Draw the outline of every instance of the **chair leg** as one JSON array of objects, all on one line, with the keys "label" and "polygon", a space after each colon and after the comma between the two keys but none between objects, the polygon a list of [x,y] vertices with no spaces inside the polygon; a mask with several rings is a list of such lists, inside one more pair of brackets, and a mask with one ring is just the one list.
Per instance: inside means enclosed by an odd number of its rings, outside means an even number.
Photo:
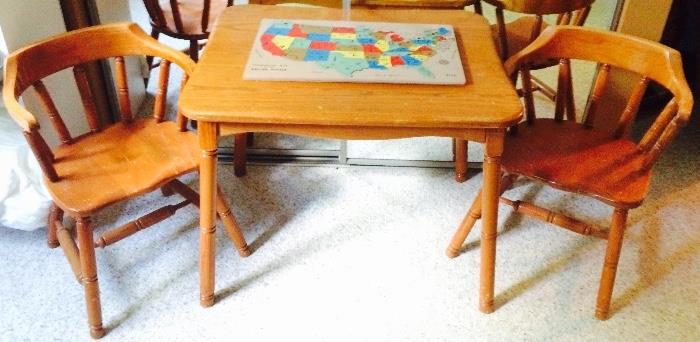
[{"label": "chair leg", "polygon": [[250,147],[254,145],[254,133],[246,133],[246,143],[247,147]]},{"label": "chair leg", "polygon": [[455,176],[455,180],[460,183],[464,182],[467,178],[468,164],[468,142],[463,139],[454,139],[454,160]]},{"label": "chair leg", "polygon": [[240,256],[245,257],[249,256],[251,252],[243,235],[232,213],[229,205],[223,195],[223,193],[220,188],[218,188],[216,198],[216,210],[224,225],[229,237],[237,249]]},{"label": "chair leg", "polygon": [[617,267],[625,229],[627,216],[627,210],[616,208],[613,214],[611,226],[609,232],[605,258],[597,299],[597,303],[595,317],[601,320],[606,320],[608,316],[611,298],[613,290]]},{"label": "chair leg", "polygon": [[[150,74],[150,71],[154,68],[153,64],[154,56],[147,56],[146,58],[149,74],[148,76],[144,77],[144,84],[146,88],[148,87],[148,83]],[[159,32],[153,29],[152,28],[150,36],[155,39],[158,40],[159,34]]]},{"label": "chair leg", "polygon": [[175,192],[169,187],[167,185],[160,187],[161,193],[164,197],[168,197],[172,196]]},{"label": "chair leg", "polygon": [[[482,191],[481,188],[464,219],[455,233],[446,251],[446,255],[450,258],[454,258],[459,255],[462,244],[463,244],[477,220],[481,218],[481,201]],[[502,176],[500,183],[499,196],[509,189],[518,177],[519,176],[512,174]]]},{"label": "chair leg", "polygon": [[460,253],[460,249],[469,234],[475,223],[481,216],[481,204],[482,190],[480,189],[468,212],[465,216],[460,226],[453,236],[451,241],[446,251],[446,255],[450,258],[456,258]]},{"label": "chair leg", "polygon": [[246,154],[247,144],[247,140],[246,133],[242,133],[240,134],[235,134],[234,149],[234,172],[235,176],[240,177],[245,176],[247,172],[246,167],[246,161],[247,157]]},{"label": "chair leg", "polygon": [[81,217],[77,219],[77,233],[79,244],[79,248],[82,282],[84,288],[90,333],[91,337],[97,339],[103,336],[105,332],[102,326],[102,319],[99,289],[96,266],[93,233],[89,217]]},{"label": "chair leg", "polygon": [[49,248],[55,248],[59,246],[59,242],[57,236],[57,228],[55,222],[63,219],[63,211],[54,203],[52,203],[48,217],[47,224],[47,243]]},{"label": "chair leg", "polygon": [[196,62],[198,61],[199,53],[199,45],[198,40],[190,40],[189,55],[192,60]]}]

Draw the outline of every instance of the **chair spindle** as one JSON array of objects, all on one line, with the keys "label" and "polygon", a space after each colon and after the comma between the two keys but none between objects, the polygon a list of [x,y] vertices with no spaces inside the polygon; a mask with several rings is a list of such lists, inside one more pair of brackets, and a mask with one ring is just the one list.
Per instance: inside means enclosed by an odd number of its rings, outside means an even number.
[{"label": "chair spindle", "polygon": [[533,123],[536,118],[534,102],[533,95],[533,87],[530,72],[530,67],[528,64],[524,64],[521,68],[522,90],[525,103],[525,109],[526,119],[528,123]]},{"label": "chair spindle", "polygon": [[[179,106],[178,107],[176,119],[176,122],[178,126],[180,131],[183,132],[187,131],[187,125],[188,119],[183,115],[181,110]],[[180,93],[183,90],[187,82],[189,77],[185,74],[182,79],[180,89]]]},{"label": "chair spindle", "polygon": [[617,128],[615,132],[615,137],[619,138],[626,136],[635,118],[648,84],[650,80],[645,76],[639,81],[633,90],[624,110],[619,119]]},{"label": "chair spindle", "polygon": [[569,97],[569,83],[568,79],[570,78],[570,63],[568,59],[561,59],[559,63],[559,69],[557,91],[555,99],[555,120],[562,121],[564,116],[565,111],[567,111],[567,97]]},{"label": "chair spindle", "polygon": [[176,0],[170,0],[170,3],[173,14],[174,23],[179,34],[180,33],[184,33],[184,29],[180,12],[179,7],[178,1]]},{"label": "chair spindle", "polygon": [[203,10],[201,22],[202,32],[207,32],[208,28],[211,3],[211,0],[204,0],[203,6]]},{"label": "chair spindle", "polygon": [[25,131],[23,132],[24,136],[33,152],[39,162],[41,168],[46,176],[51,182],[55,182],[59,180],[59,178],[53,165],[54,155],[46,142],[36,129],[32,129],[30,132]]},{"label": "chair spindle", "polygon": [[538,15],[537,14],[535,23],[533,26],[530,37],[530,41],[534,41],[540,34],[542,30],[543,19],[543,15]]},{"label": "chair spindle", "polygon": [[170,65],[170,61],[163,59],[160,64],[158,86],[156,90],[154,107],[153,116],[157,122],[162,122],[165,114],[167,97]]},{"label": "chair spindle", "polygon": [[667,104],[648,131],[647,131],[638,145],[639,149],[644,152],[648,152],[652,146],[656,143],[668,125],[677,114],[679,108],[677,100],[673,99],[667,103]]},{"label": "chair spindle", "polygon": [[71,136],[50,95],[43,82],[40,80],[34,83],[33,87],[39,97],[43,107],[47,113],[50,120],[62,143],[66,144],[70,144],[72,140]]},{"label": "chair spindle", "polygon": [[476,0],[474,4],[473,3],[475,13],[480,15],[484,14],[483,13],[482,5],[480,0]]},{"label": "chair spindle", "polygon": [[83,65],[78,65],[73,68],[74,76],[83,106],[87,122],[92,132],[97,132],[101,130],[101,124],[99,119],[94,101],[85,70]]},{"label": "chair spindle", "polygon": [[578,26],[583,26],[583,25],[587,19],[587,18],[590,13],[591,8],[592,7],[588,6],[578,11],[576,11],[576,15],[572,21],[573,25]]},{"label": "chair spindle", "polygon": [[685,122],[681,120],[680,116],[675,115],[671,121],[666,126],[661,134],[661,135],[649,149],[646,155],[642,168],[645,170],[651,168],[658,159],[667,146],[673,139],[681,128],[685,125]]},{"label": "chair spindle", "polygon": [[507,40],[507,34],[505,21],[504,17],[504,13],[502,8],[496,8],[497,23],[498,23],[499,40],[500,56],[502,60],[505,60],[509,54]]},{"label": "chair spindle", "polygon": [[603,64],[599,70],[594,85],[593,90],[590,97],[588,109],[584,123],[585,126],[589,127],[593,127],[593,126],[598,109],[599,108],[600,100],[605,90],[611,66],[608,64]]},{"label": "chair spindle", "polygon": [[128,122],[132,121],[133,117],[131,109],[131,105],[129,96],[128,83],[127,78],[126,69],[123,56],[116,56],[115,59],[115,64],[117,71],[117,78],[116,76],[118,91],[119,105],[123,121]]},{"label": "chair spindle", "polygon": [[557,20],[557,25],[568,25],[571,23],[572,13],[570,12],[566,12],[558,15]]},{"label": "chair spindle", "polygon": [[159,4],[158,0],[145,0],[144,3],[150,18],[152,18],[157,26],[163,27],[166,26],[166,20],[163,13],[162,9]]}]

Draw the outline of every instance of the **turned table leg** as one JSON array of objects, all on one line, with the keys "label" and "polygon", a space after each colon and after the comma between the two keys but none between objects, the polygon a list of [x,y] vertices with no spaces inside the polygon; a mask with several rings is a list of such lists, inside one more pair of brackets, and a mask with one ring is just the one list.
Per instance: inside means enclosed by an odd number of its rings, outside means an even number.
[{"label": "turned table leg", "polygon": [[494,308],[494,291],[495,269],[496,245],[499,190],[500,172],[500,161],[503,150],[503,146],[505,130],[501,129],[487,130],[484,151],[483,174],[483,184],[481,200],[482,214],[481,252],[480,273],[480,311],[487,313],[493,312]]},{"label": "turned table leg", "polygon": [[455,180],[461,183],[467,180],[468,165],[468,142],[463,139],[456,138],[454,141],[454,158]]},{"label": "turned table leg", "polygon": [[216,181],[218,124],[214,123],[199,121],[198,134],[201,151],[200,168],[200,304],[204,307],[208,307],[214,305],[215,273],[215,221],[216,196],[217,192]]}]

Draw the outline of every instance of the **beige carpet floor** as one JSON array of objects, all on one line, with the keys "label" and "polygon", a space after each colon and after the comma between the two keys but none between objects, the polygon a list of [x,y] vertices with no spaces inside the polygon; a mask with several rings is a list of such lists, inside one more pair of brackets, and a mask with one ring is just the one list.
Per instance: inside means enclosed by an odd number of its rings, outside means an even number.
[{"label": "beige carpet floor", "polygon": [[[230,166],[222,165],[218,174],[245,234],[256,252],[246,260],[238,257],[221,228],[217,232],[217,305],[206,310],[198,306],[198,250],[197,211],[188,207],[173,218],[97,254],[106,335],[103,341],[234,341],[457,341],[480,340],[640,340],[691,341],[699,339],[700,219],[700,137],[697,119],[676,141],[658,163],[648,202],[632,212],[621,258],[610,320],[601,323],[592,317],[605,242],[572,234],[531,219],[511,215],[509,208],[500,207],[496,286],[496,312],[487,316],[478,312],[479,223],[468,239],[464,253],[454,260],[444,257],[443,250],[481,184],[480,172],[463,184],[454,183],[450,169],[343,167],[252,166],[247,177],[235,179]],[[47,249],[44,231],[26,232],[0,228],[0,341],[88,341],[83,295],[59,249]],[[520,182],[508,193],[513,197],[525,197],[605,226],[610,210],[599,202]],[[97,218],[99,227],[112,227],[156,208],[163,199],[158,191],[137,200],[110,208]],[[184,180],[196,184],[194,176]]]}]

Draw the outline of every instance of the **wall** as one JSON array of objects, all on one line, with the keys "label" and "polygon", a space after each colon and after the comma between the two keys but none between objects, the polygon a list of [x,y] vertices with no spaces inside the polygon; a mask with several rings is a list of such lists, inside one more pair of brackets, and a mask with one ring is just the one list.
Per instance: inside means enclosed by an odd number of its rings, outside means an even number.
[{"label": "wall", "polygon": [[[660,41],[673,0],[625,0],[624,5],[617,29],[618,32],[629,34],[655,41]],[[601,106],[615,115],[599,116],[594,124],[597,127],[615,127],[620,114],[624,109],[628,98],[634,86],[639,80],[641,76],[619,70],[613,70],[610,75],[609,82],[605,96],[601,100]]]},{"label": "wall", "polygon": [[[28,44],[65,31],[62,13],[58,1],[34,0],[0,0],[0,25],[7,52],[11,52]],[[71,133],[86,131],[87,125],[82,115],[82,105],[80,104],[78,91],[71,72],[64,71],[48,77],[44,83],[49,90]],[[58,140],[47,119],[32,89],[25,92],[23,99],[27,109],[36,114],[38,120],[41,126],[46,128],[41,130],[50,145],[55,145]],[[39,8],[42,15],[36,15]]]}]

